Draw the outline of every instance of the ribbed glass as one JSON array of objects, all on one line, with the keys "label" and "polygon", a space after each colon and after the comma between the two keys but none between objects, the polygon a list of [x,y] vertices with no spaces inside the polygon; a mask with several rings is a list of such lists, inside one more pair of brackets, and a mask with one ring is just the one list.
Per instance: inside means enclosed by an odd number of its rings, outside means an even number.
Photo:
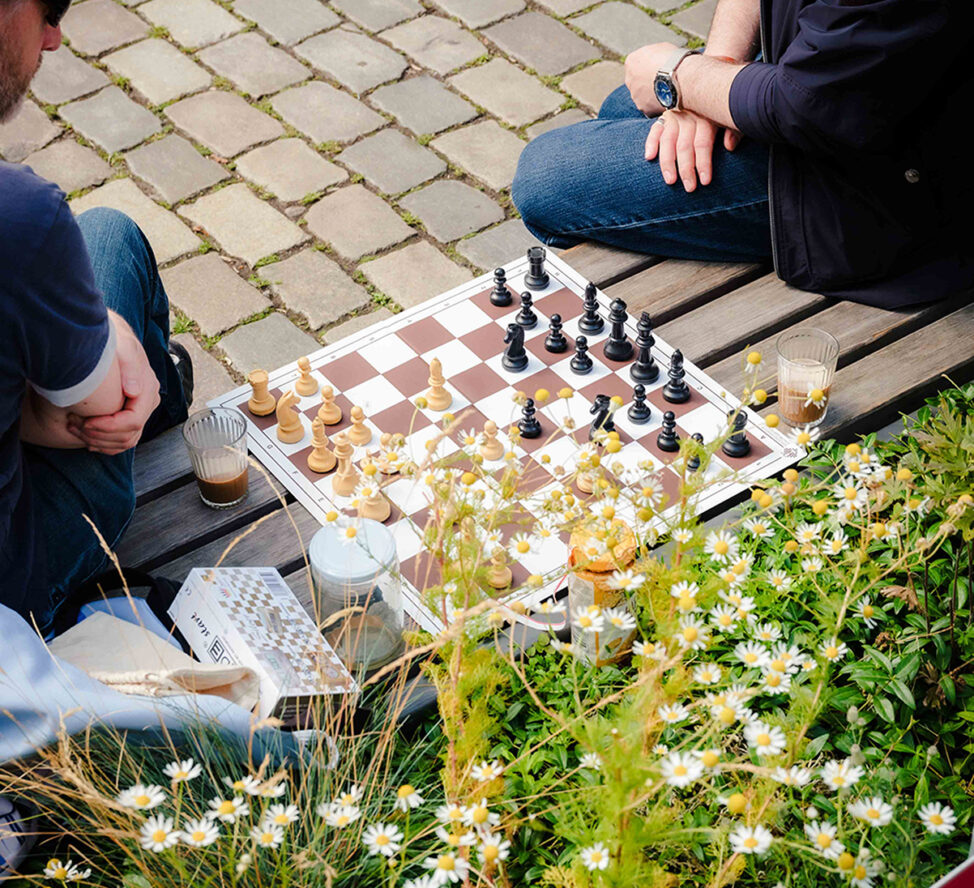
[{"label": "ribbed glass", "polygon": [[186,443],[203,502],[212,508],[223,509],[237,505],[246,498],[248,487],[248,472],[246,422],[237,411],[226,408],[208,408],[192,414],[183,425],[183,438]]}]

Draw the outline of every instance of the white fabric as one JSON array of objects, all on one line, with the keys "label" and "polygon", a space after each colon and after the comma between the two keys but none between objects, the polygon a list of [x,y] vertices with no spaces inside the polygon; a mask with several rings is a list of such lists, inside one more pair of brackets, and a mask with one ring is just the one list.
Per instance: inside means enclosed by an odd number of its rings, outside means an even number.
[{"label": "white fabric", "polygon": [[111,367],[115,356],[117,343],[114,323],[109,321],[109,335],[99,361],[85,379],[66,389],[52,390],[43,388],[31,383],[35,391],[56,407],[64,408],[74,406],[92,395],[106,378]]}]

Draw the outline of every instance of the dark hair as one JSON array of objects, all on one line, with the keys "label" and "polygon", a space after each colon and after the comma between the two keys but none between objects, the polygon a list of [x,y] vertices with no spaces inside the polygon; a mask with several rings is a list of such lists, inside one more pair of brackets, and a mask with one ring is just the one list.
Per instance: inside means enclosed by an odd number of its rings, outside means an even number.
[{"label": "dark hair", "polygon": [[66,12],[70,4],[71,0],[42,0],[47,10],[46,19],[47,23],[53,27],[57,26]]}]

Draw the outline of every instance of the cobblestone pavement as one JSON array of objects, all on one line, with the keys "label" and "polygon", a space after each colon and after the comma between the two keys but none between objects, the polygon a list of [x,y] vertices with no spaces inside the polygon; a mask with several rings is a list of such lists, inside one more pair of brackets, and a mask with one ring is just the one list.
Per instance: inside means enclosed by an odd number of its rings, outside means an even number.
[{"label": "cobblestone pavement", "polygon": [[434,295],[515,256],[533,242],[510,200],[510,184],[525,141],[548,129],[593,116],[605,96],[623,81],[622,59],[640,44],[665,40],[698,46],[707,32],[715,0],[451,0],[76,0],[63,20],[64,47],[46,57],[21,110],[0,129],[0,156],[27,165],[64,188],[76,213],[100,204],[124,210],[142,226],[154,248],[174,309],[173,328],[192,353],[199,377],[197,404],[229,387],[254,366],[275,367]]}]

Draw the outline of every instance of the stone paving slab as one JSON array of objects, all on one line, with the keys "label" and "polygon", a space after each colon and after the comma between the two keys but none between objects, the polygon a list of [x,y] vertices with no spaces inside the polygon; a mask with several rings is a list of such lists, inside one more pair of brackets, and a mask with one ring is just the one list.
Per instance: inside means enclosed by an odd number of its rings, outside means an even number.
[{"label": "stone paving slab", "polygon": [[543,75],[560,75],[582,63],[601,57],[600,51],[553,18],[531,10],[486,29],[483,33],[506,53]]},{"label": "stone paving slab", "polygon": [[256,197],[246,184],[234,184],[216,191],[180,208],[179,213],[208,232],[230,254],[243,259],[252,266],[261,259],[275,253],[285,251],[306,241],[308,237],[304,231],[268,204]]},{"label": "stone paving slab", "polygon": [[593,5],[589,0],[536,0],[536,3],[558,16],[567,16],[580,11]]},{"label": "stone paving slab", "polygon": [[65,45],[56,51],[44,53],[41,66],[31,83],[31,92],[41,103],[58,105],[91,93],[101,88],[109,83],[108,77],[101,71],[79,58]]},{"label": "stone paving slab", "polygon": [[281,44],[291,45],[327,28],[333,27],[341,22],[341,18],[317,0],[289,0],[285,3],[280,0],[235,0],[234,9],[238,14],[255,21],[260,28]]},{"label": "stone paving slab", "polygon": [[381,84],[398,78],[408,68],[408,62],[402,55],[350,26],[345,25],[325,32],[297,45],[294,50],[298,55],[352,91],[359,94]]},{"label": "stone paving slab", "polygon": [[383,32],[382,37],[417,61],[422,66],[444,75],[484,55],[488,49],[475,36],[453,21],[434,15],[427,15],[402,24]]},{"label": "stone paving slab", "polygon": [[138,16],[109,0],[86,0],[86,2],[71,4],[61,22],[62,31],[70,41],[73,49],[87,55],[96,56],[146,36],[149,30],[148,24]]},{"label": "stone paving slab", "polygon": [[510,219],[473,237],[459,241],[456,247],[458,252],[469,261],[485,271],[497,267],[520,257],[529,247],[541,244],[526,228],[520,219]]},{"label": "stone paving slab", "polygon": [[270,94],[308,79],[311,75],[310,71],[285,52],[272,46],[259,34],[251,32],[238,35],[200,51],[198,55],[201,62],[231,81],[240,89],[252,96],[259,97]]},{"label": "stone paving slab", "polygon": [[289,124],[308,136],[316,143],[336,141],[347,142],[381,127],[387,122],[383,117],[348,94],[320,81],[313,81],[307,85],[284,91],[273,98],[272,106]]},{"label": "stone paving slab", "polygon": [[479,115],[477,110],[465,100],[453,93],[432,77],[423,75],[380,88],[370,95],[370,100],[374,106],[396,117],[400,123],[418,135],[436,133],[455,125],[472,119]]},{"label": "stone paving slab", "polygon": [[432,0],[436,5],[449,15],[460,19],[469,28],[481,28],[493,23],[506,16],[520,12],[525,9],[525,0]]},{"label": "stone paving slab", "polygon": [[402,208],[418,217],[428,232],[440,242],[449,242],[504,219],[503,210],[486,195],[464,183],[453,180],[439,180],[408,195],[399,202]]},{"label": "stone paving slab", "polygon": [[528,124],[560,108],[563,102],[563,97],[503,58],[496,58],[486,64],[461,72],[449,78],[451,85],[510,124],[517,127]]},{"label": "stone paving slab", "polygon": [[187,133],[191,138],[223,156],[232,157],[255,145],[284,135],[284,130],[278,121],[252,107],[242,98],[236,94],[220,90],[212,90],[180,101],[166,108],[165,114],[176,126]]},{"label": "stone paving slab", "polygon": [[321,347],[318,341],[295,325],[281,312],[273,312],[265,318],[239,327],[221,339],[219,345],[229,358],[234,369],[245,375],[255,368],[273,370],[300,357],[310,354]]},{"label": "stone paving slab", "polygon": [[162,129],[159,119],[144,107],[131,99],[117,86],[110,86],[89,98],[76,101],[62,106],[59,112],[62,118],[84,137],[94,142],[109,154],[133,147]]},{"label": "stone paving slab", "polygon": [[141,6],[139,12],[147,17],[153,24],[167,29],[174,40],[186,47],[200,47],[236,34],[246,25],[212,0],[151,0]]},{"label": "stone paving slab", "polygon": [[717,0],[704,0],[675,14],[671,20],[672,24],[695,37],[705,40],[708,36],[712,20],[717,4]]},{"label": "stone paving slab", "polygon": [[389,128],[361,140],[343,151],[336,159],[364,177],[382,192],[389,194],[399,194],[435,177],[446,170],[447,164],[435,154],[397,130]]},{"label": "stone paving slab", "polygon": [[194,397],[189,409],[190,413],[205,408],[207,402],[234,387],[234,381],[223,364],[203,349],[190,332],[172,336],[173,340],[183,345],[188,350],[194,371]]},{"label": "stone paving slab", "polygon": [[426,241],[421,241],[360,265],[359,268],[370,282],[404,308],[410,308],[473,278],[471,271],[457,265]]},{"label": "stone paving slab", "polygon": [[446,155],[451,162],[461,167],[496,191],[509,188],[513,180],[519,156],[525,145],[524,141],[492,120],[485,120],[444,134],[431,142],[432,147]]},{"label": "stone paving slab", "polygon": [[604,60],[563,78],[561,87],[571,95],[597,112],[607,96],[625,82],[625,66],[619,62]]},{"label": "stone paving slab", "polygon": [[314,331],[357,312],[365,310],[371,303],[371,297],[366,289],[352,280],[339,266],[320,251],[310,248],[301,251],[281,262],[262,267],[260,276],[271,282],[271,292],[280,299],[287,308],[305,316]]},{"label": "stone paving slab", "polygon": [[103,62],[112,73],[125,78],[153,105],[161,104],[208,87],[211,82],[211,75],[164,39],[152,38],[131,45],[104,57]]},{"label": "stone paving slab", "polygon": [[149,184],[156,193],[167,203],[174,204],[212,186],[228,177],[225,168],[202,156],[191,143],[180,136],[172,134],[160,139],[143,145],[126,154],[126,163],[133,174]]},{"label": "stone paving slab", "polygon": [[109,182],[70,202],[71,209],[77,214],[93,207],[108,206],[126,213],[139,225],[149,241],[158,263],[164,264],[177,257],[198,249],[201,242],[174,214],[162,208],[143,193],[131,179],[118,179]]},{"label": "stone paving slab", "polygon": [[26,157],[22,163],[32,168],[37,175],[54,182],[67,194],[98,184],[106,180],[112,173],[112,168],[94,151],[81,145],[70,139],[62,139]]},{"label": "stone paving slab", "polygon": [[324,335],[325,342],[330,345],[334,344],[349,336],[359,332],[380,322],[393,317],[393,313],[387,308],[381,306],[366,314],[360,314],[327,330]]},{"label": "stone paving slab", "polygon": [[[269,301],[257,289],[246,282],[230,268],[227,262],[216,253],[212,252],[182,261],[162,272],[162,281],[172,304],[197,323],[203,336],[210,337],[220,334],[250,317],[270,307]],[[213,299],[213,294],[220,294],[218,299]]]},{"label": "stone paving slab", "polygon": [[380,198],[361,185],[351,185],[334,192],[314,204],[306,214],[307,228],[317,236],[330,244],[339,255],[346,259],[355,260],[366,254],[373,253],[396,244],[415,234],[414,230]]},{"label": "stone paving slab", "polygon": [[0,126],[0,154],[5,160],[15,163],[46,145],[59,134],[60,130],[37,105],[26,99],[11,118]]},{"label": "stone paving slab", "polygon": [[589,12],[570,19],[571,23],[615,53],[625,56],[644,45],[660,42],[669,42],[684,46],[685,41],[669,28],[653,19],[644,11],[626,2],[611,0]]},{"label": "stone paving slab", "polygon": [[557,114],[526,129],[527,135],[530,141],[545,132],[592,118],[591,114],[580,108],[572,108]]},{"label": "stone paving slab", "polygon": [[424,9],[418,0],[333,0],[332,4],[338,11],[368,30],[377,31],[390,27],[422,13]]},{"label": "stone paving slab", "polygon": [[293,202],[346,180],[349,174],[343,169],[323,158],[299,138],[285,138],[253,150],[237,159],[237,172],[249,180],[265,188],[284,202]]}]

